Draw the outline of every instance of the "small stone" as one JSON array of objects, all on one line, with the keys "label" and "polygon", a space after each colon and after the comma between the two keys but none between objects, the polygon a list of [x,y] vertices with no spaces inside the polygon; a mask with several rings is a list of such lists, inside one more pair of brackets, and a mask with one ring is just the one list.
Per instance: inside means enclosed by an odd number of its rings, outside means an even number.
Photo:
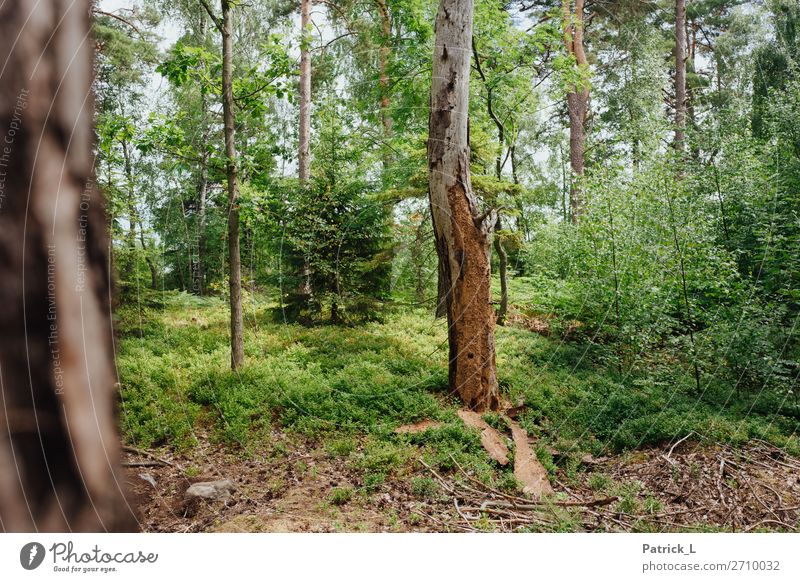
[{"label": "small stone", "polygon": [[201,482],[191,485],[187,490],[184,497],[188,502],[194,499],[215,500],[226,500],[230,498],[231,494],[236,488],[234,482],[228,479],[209,482]]}]

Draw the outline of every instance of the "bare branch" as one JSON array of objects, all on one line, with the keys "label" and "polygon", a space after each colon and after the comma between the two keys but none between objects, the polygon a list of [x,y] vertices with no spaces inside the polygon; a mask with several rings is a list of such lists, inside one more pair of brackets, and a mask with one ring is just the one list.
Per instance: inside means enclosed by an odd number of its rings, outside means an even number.
[{"label": "bare branch", "polygon": [[199,1],[213,22],[218,31],[222,32],[222,23],[219,17],[215,14],[213,10],[206,0],[199,0]]},{"label": "bare branch", "polygon": [[95,16],[104,16],[112,18],[117,20],[125,24],[142,36],[141,30],[130,21],[127,19],[119,15],[93,8],[93,12]]}]

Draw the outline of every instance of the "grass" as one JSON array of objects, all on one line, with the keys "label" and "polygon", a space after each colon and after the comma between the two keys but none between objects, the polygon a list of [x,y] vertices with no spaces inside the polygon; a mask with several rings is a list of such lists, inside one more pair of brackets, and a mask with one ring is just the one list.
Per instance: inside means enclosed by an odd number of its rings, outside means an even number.
[{"label": "grass", "polygon": [[[174,293],[146,294],[140,304],[123,306],[117,314],[118,366],[122,387],[121,423],[125,440],[139,447],[166,445],[185,450],[196,445],[199,433],[243,451],[267,441],[273,427],[321,441],[328,455],[345,460],[350,468],[363,474],[363,486],[370,491],[403,474],[419,455],[443,471],[452,470],[456,462],[471,469],[480,480],[505,489],[515,485],[510,469],[497,470],[481,448],[477,435],[465,428],[454,412],[459,405],[447,389],[446,325],[423,310],[401,312],[388,310],[381,320],[357,327],[321,326],[311,328],[274,322],[274,305],[262,297],[251,298],[246,306],[245,365],[235,373],[229,370],[227,306],[223,300]],[[603,367],[593,355],[594,345],[543,337],[520,328],[506,327],[497,329],[497,362],[500,387],[512,401],[523,400],[528,405],[519,422],[542,443],[538,452],[546,468],[555,471],[548,447],[563,451],[566,468],[578,453],[606,454],[671,440],[693,431],[719,441],[736,444],[757,436],[798,453],[796,419],[760,409],[750,401],[723,400],[719,388],[699,397],[692,392],[690,379],[669,381],[651,374],[622,376]],[[396,426],[428,418],[443,422],[442,426],[416,435],[394,435]],[[413,486],[420,497],[431,493],[426,481]]]}]

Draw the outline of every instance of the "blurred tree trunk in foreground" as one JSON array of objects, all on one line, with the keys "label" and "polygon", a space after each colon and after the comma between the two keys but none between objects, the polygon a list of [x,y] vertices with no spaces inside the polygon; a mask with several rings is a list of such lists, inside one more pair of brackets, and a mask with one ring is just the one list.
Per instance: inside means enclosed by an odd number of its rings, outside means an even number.
[{"label": "blurred tree trunk in foreground", "polygon": [[90,35],[90,2],[11,0],[0,7],[0,53],[8,58],[0,73],[0,280],[0,487],[0,529],[7,531],[114,531],[133,528],[132,513],[126,504],[119,472],[119,444],[114,412],[115,385],[110,318],[108,246],[104,208],[92,179],[93,102],[91,90],[93,44]]}]

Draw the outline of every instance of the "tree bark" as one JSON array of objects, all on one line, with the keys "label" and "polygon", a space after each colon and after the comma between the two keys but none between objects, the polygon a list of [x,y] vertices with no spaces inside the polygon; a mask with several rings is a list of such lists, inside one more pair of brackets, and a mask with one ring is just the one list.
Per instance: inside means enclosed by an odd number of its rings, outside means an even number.
[{"label": "tree bark", "polygon": [[110,276],[105,210],[92,177],[93,103],[91,91],[93,42],[90,36],[90,1],[42,2],[31,0],[9,0],[0,11],[0,52],[8,59],[0,77],[0,129],[5,139],[0,158],[4,187],[0,192],[0,387],[0,531],[37,532],[119,531],[134,529],[133,516],[124,498],[115,410],[116,395],[110,317]]},{"label": "tree bark", "polygon": [[438,319],[447,317],[448,310],[447,305],[448,287],[445,263],[442,258],[444,251],[439,250],[439,240],[436,241],[437,259],[437,297],[435,309],[435,318]]},{"label": "tree bark", "polygon": [[[570,185],[570,218],[573,223],[577,223],[582,210],[583,201],[582,182],[585,166],[585,125],[588,113],[589,93],[589,86],[584,82],[572,86],[567,95],[567,102],[570,127],[570,162],[572,173]],[[564,22],[563,36],[566,49],[569,54],[574,56],[576,65],[580,68],[585,68],[588,64],[583,45],[584,33],[584,0],[575,0],[573,10],[571,0],[562,0],[562,10]]]},{"label": "tree bark", "polygon": [[130,255],[126,258],[125,267],[121,278],[124,282],[129,283],[136,266],[136,225],[138,221],[136,209],[135,191],[132,167],[132,163],[127,139],[122,139],[121,144],[123,155],[124,171],[126,179],[127,200],[129,227],[126,237],[126,246]]},{"label": "tree bark", "polygon": [[388,144],[393,132],[393,122],[390,110],[390,81],[388,70],[391,53],[391,19],[386,0],[375,0],[378,10],[381,23],[381,44],[379,52],[379,75],[380,97],[380,113],[383,130],[384,145],[383,162],[384,171],[391,163],[392,159],[391,150]]},{"label": "tree bark", "polygon": [[208,186],[207,168],[208,160],[208,154],[205,148],[207,136],[204,136],[203,145],[204,149],[201,159],[200,173],[198,183],[197,220],[196,228],[197,238],[197,256],[194,268],[193,292],[201,296],[205,294],[205,258],[206,240],[205,236],[206,224],[206,205]]},{"label": "tree bark", "polygon": [[237,160],[235,144],[235,115],[233,107],[232,72],[233,67],[232,58],[232,38],[231,5],[230,0],[221,0],[222,15],[221,28],[223,60],[222,67],[222,91],[227,180],[229,201],[228,221],[229,278],[231,345],[231,366],[234,371],[244,362],[243,334],[243,321],[241,295],[241,264],[240,253]]},{"label": "tree bark", "polygon": [[675,41],[675,125],[674,147],[679,151],[683,151],[685,142],[686,93],[686,5],[685,0],[676,0]]},{"label": "tree bark", "polygon": [[496,373],[494,331],[495,317],[491,300],[490,273],[491,234],[497,217],[495,211],[480,216],[478,202],[472,190],[469,167],[470,153],[468,126],[468,110],[473,4],[472,0],[441,0],[436,20],[436,35],[433,63],[428,146],[430,201],[434,232],[443,268],[448,324],[449,364],[449,381],[451,389],[457,392],[467,407],[477,411],[498,408],[499,394]]},{"label": "tree bark", "polygon": [[[310,16],[311,0],[300,0],[301,14],[301,46],[300,69],[299,98],[300,107],[299,116],[298,178],[301,188],[306,188],[310,176],[310,136],[311,76],[310,39],[309,28],[311,24]],[[310,311],[314,311],[314,293],[312,285],[312,270],[309,259],[305,256],[302,270],[299,294]]]},{"label": "tree bark", "polygon": [[[202,296],[206,293],[205,281],[206,259],[206,205],[208,189],[208,162],[209,154],[208,150],[209,132],[209,126],[207,121],[208,109],[208,99],[205,92],[201,92],[201,108],[203,129],[200,147],[202,148],[201,155],[197,189],[197,211],[196,232],[197,256],[194,268],[193,293]],[[206,19],[202,17],[199,24],[199,41],[205,45],[206,39]],[[202,66],[206,66],[203,61]]]},{"label": "tree bark", "polygon": [[154,290],[158,289],[158,272],[155,264],[148,251],[144,234],[144,226],[141,217],[139,219],[139,236],[142,247],[143,254],[151,274],[151,283],[150,288]]},{"label": "tree bark", "polygon": [[[508,257],[501,240],[499,236],[494,236],[494,247],[498,257],[498,272],[500,280],[501,292],[500,304],[497,313],[497,325],[504,326],[508,308],[508,281],[507,277]],[[498,215],[496,223],[496,232],[499,232],[502,228],[501,218]]]},{"label": "tree bark", "polygon": [[301,43],[299,100],[300,104],[299,141],[298,172],[300,183],[304,184],[308,181],[310,174],[310,115],[311,93],[311,68],[309,28],[310,24],[310,10],[311,0],[301,0]]}]

